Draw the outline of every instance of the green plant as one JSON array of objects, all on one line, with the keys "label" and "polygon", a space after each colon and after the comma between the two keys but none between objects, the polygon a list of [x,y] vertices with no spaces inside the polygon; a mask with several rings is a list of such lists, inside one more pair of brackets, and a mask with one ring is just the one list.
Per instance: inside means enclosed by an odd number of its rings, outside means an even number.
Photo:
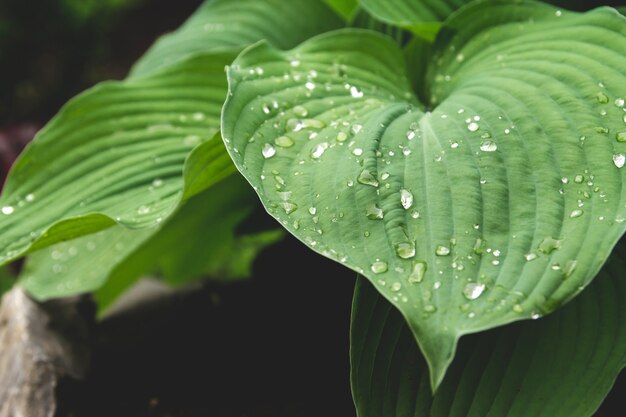
[{"label": "green plant", "polygon": [[[39,299],[93,291],[104,308],[144,272],[160,272],[170,284],[179,284],[209,272],[235,278],[245,276],[257,250],[281,237],[278,231],[236,237],[234,229],[254,208],[254,194],[236,170],[251,184],[269,213],[313,250],[360,273],[354,300],[352,334],[353,393],[359,416],[591,416],[626,362],[626,343],[621,296],[626,294],[620,275],[624,257],[619,247],[608,257],[625,230],[626,198],[622,192],[626,160],[626,19],[613,8],[601,8],[579,13],[532,1],[361,0],[296,1],[216,0],[205,3],[180,30],[159,40],[134,67],[126,81],[101,84],[68,103],[15,164],[1,197],[0,259],[5,263],[31,252],[20,283]],[[591,285],[560,311],[551,314]]]}]

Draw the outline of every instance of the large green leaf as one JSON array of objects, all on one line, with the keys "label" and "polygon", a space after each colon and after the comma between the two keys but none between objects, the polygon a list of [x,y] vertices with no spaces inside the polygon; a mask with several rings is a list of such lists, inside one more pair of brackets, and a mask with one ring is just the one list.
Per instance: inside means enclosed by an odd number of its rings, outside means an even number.
[{"label": "large green leaf", "polygon": [[[72,100],[41,132],[16,163],[0,199],[0,265],[28,252],[119,224],[127,228],[154,227],[170,215],[181,201],[184,181],[183,170],[186,157],[194,147],[213,136],[218,129],[218,118],[227,91],[224,69],[241,49],[241,45],[266,38],[279,46],[292,45],[322,31],[342,26],[341,20],[321,1],[298,0],[287,3],[277,0],[256,1],[250,0],[208,1],[182,29],[158,42],[140,62],[129,80],[102,84]],[[207,186],[197,177],[186,198]]]},{"label": "large green leaf", "polygon": [[590,417],[599,406],[626,362],[626,282],[624,276],[626,253],[622,248],[618,248],[590,287],[579,297],[563,309],[541,320],[525,322],[462,338],[457,355],[446,377],[433,398],[429,385],[428,368],[403,317],[363,279],[359,279],[355,292],[351,332],[351,357],[353,394],[359,417],[529,417]]},{"label": "large green leaf", "polygon": [[[291,48],[313,35],[341,27],[344,22],[321,0],[210,0],[205,2],[193,16],[179,29],[171,35],[160,38],[156,43],[137,63],[131,71],[131,77],[140,76],[199,52],[231,50],[237,50],[263,39],[282,49]],[[344,9],[348,5],[338,5]]]},{"label": "large green leaf", "polygon": [[[231,187],[214,187],[226,177],[236,171],[218,135],[196,148],[191,154],[185,168],[186,188],[184,194],[190,197],[196,194],[198,184],[212,188],[191,199],[164,224],[160,223],[157,227],[136,230],[118,226],[90,235],[58,244],[30,256],[22,274],[20,283],[36,298],[43,300],[73,293],[81,293],[97,290],[120,263],[136,265],[137,249],[147,246],[153,257],[150,264],[142,270],[134,268],[125,276],[138,275],[155,271],[154,267],[167,254],[173,257],[186,257],[189,248],[177,252],[172,248],[167,252],[159,248],[151,249],[155,240],[163,239],[160,235],[170,236],[190,223],[200,230],[208,228],[207,221],[215,221],[214,215],[219,217],[230,203],[241,207],[233,208],[228,221],[223,223],[233,226],[254,208],[252,193],[241,186],[237,179],[230,181]],[[195,242],[198,251],[204,252],[200,258],[205,261],[213,258],[210,250],[205,251],[202,242],[211,242],[212,238],[219,241],[223,236],[196,236],[191,233],[186,242]],[[189,272],[189,267],[181,271]]]},{"label": "large green leaf", "polygon": [[130,81],[105,83],[72,100],[43,130],[21,156],[12,170],[0,201],[3,214],[0,223],[0,260],[5,263],[29,250],[100,230],[118,223],[129,228],[153,227],[170,214],[181,201],[183,186],[183,165],[190,151],[215,133],[225,85],[224,77],[215,77],[232,58],[232,53],[194,58],[168,68],[153,76]]},{"label": "large green leaf", "polygon": [[[583,14],[564,12],[542,4],[489,1],[466,7],[448,22],[437,43],[429,78],[430,101],[425,107],[412,95],[401,52],[388,38],[364,31],[350,30],[319,36],[286,53],[262,43],[245,51],[229,69],[230,95],[223,112],[222,132],[232,158],[257,191],[269,212],[297,237],[317,251],[365,275],[388,300],[398,307],[410,324],[429,363],[433,387],[441,381],[461,335],[548,313],[579,293],[593,278],[624,231],[625,200],[623,188],[626,130],[623,99],[626,95],[626,19],[608,7]],[[263,74],[250,74],[250,68],[263,68]]]},{"label": "large green leaf", "polygon": [[[158,274],[171,285],[180,285],[207,274],[216,279],[225,280],[249,276],[249,266],[257,252],[265,246],[274,242],[281,235],[274,233],[240,237],[235,234],[236,227],[255,207],[254,201],[256,197],[245,181],[237,174],[188,200],[162,227],[140,230],[120,229],[113,233],[108,230],[56,245],[51,250],[38,252],[30,256],[19,283],[38,299],[44,300],[72,293],[82,293],[94,291],[105,285],[98,294],[102,309],[108,305],[125,289],[146,273]],[[232,258],[238,258],[237,268],[232,267]],[[243,250],[249,255],[243,259],[239,256]]]},{"label": "large green leaf", "polygon": [[[471,3],[471,0],[360,0],[360,4],[369,14],[382,21],[411,30],[415,34],[420,37],[431,40],[435,37],[441,26],[441,22],[445,21],[449,16],[459,9],[467,4]],[[548,0],[547,2],[557,5],[561,5],[571,9],[580,8],[581,1],[571,0]],[[511,0],[509,3],[521,2],[523,0]]]}]

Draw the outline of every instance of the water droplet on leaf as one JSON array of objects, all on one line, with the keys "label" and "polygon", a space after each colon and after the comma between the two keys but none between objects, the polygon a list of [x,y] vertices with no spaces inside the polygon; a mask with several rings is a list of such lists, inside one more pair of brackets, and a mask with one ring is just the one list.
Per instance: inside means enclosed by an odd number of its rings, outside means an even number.
[{"label": "water droplet on leaf", "polygon": [[379,274],[387,272],[388,268],[388,264],[386,262],[382,261],[375,261],[371,266],[371,271],[376,274]]},{"label": "water droplet on leaf", "polygon": [[371,173],[368,169],[364,169],[360,174],[357,180],[360,184],[368,185],[370,186],[377,187],[379,186],[379,182],[377,180]]},{"label": "water droplet on leaf", "polygon": [[463,291],[463,295],[469,300],[474,300],[480,297],[483,293],[485,289],[485,285],[484,284],[476,283],[469,283],[464,287]]},{"label": "water droplet on leaf", "polygon": [[276,154],[276,149],[269,143],[265,143],[265,144],[262,149],[262,154],[265,159],[268,159],[272,157]]},{"label": "water droplet on leaf", "polygon": [[436,247],[435,254],[438,256],[448,256],[450,253],[451,252],[449,247],[441,245],[439,245]]}]

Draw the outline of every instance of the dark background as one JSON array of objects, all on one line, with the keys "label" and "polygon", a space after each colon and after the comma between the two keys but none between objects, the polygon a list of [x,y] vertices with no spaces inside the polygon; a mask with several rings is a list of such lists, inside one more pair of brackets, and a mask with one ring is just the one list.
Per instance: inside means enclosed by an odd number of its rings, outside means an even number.
[{"label": "dark background", "polygon": [[[349,386],[348,331],[354,274],[337,264],[313,253],[294,239],[288,239],[267,250],[256,262],[253,279],[249,282],[223,286],[209,285],[171,300],[166,307],[147,308],[130,317],[108,320],[96,329],[93,369],[86,383],[64,382],[59,390],[63,401],[57,417],[141,416],[170,417],[355,416]],[[72,96],[102,80],[124,78],[129,68],[159,35],[178,27],[200,4],[201,0],[66,0],[48,1],[0,0],[0,156],[6,165],[41,126]],[[598,413],[597,417],[617,417],[625,415],[626,377],[622,376]],[[626,1],[608,1],[601,3],[586,1],[583,8],[604,4],[624,6]],[[260,209],[252,222],[272,222]]]}]

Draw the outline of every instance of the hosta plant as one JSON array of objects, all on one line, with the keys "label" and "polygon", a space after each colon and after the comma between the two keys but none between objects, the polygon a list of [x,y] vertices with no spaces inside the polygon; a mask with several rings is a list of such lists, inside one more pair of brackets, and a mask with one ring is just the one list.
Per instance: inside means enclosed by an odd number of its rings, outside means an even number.
[{"label": "hosta plant", "polygon": [[162,38],[138,61],[125,81],[102,83],[69,102],[28,147],[10,173],[0,203],[0,259],[5,263],[29,254],[19,283],[39,300],[92,291],[103,309],[145,272],[158,272],[168,283],[181,284],[199,276],[244,277],[257,251],[283,236],[279,230],[239,236],[234,229],[251,213],[258,198],[280,225],[317,253],[337,261],[359,274],[352,307],[351,356],[353,394],[358,416],[516,416],[591,417],[626,362],[625,253],[618,243],[626,228],[626,18],[613,8],[567,3],[574,11],[541,2],[510,0],[292,0],[215,0],[206,2],[179,30]]}]

